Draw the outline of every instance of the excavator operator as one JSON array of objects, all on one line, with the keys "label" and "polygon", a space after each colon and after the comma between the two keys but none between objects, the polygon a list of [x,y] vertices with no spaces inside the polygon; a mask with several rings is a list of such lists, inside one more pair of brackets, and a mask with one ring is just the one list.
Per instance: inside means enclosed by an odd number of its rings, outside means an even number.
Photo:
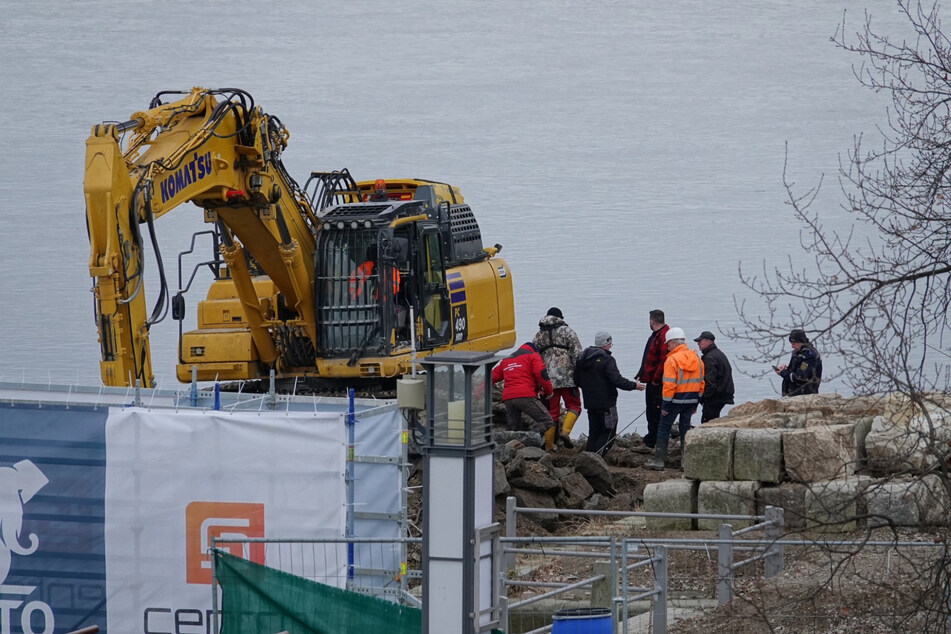
[{"label": "excavator operator", "polygon": [[[359,265],[349,278],[349,294],[352,301],[360,300],[366,291],[373,300],[377,299],[378,295],[376,287],[377,281],[374,277],[378,252],[376,245],[371,245],[367,250],[365,261]],[[394,298],[399,291],[401,282],[400,271],[396,268],[392,268],[392,277],[393,292]]]}]

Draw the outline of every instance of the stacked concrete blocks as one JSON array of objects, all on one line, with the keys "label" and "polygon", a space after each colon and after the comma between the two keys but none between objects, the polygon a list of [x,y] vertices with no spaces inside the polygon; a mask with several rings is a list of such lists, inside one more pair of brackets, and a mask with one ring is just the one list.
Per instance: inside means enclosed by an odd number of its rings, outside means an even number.
[{"label": "stacked concrete blocks", "polygon": [[[949,525],[949,497],[945,481],[933,472],[951,459],[951,395],[934,393],[911,400],[901,395],[843,398],[837,395],[813,395],[746,403],[734,407],[726,417],[693,429],[687,436],[684,451],[684,480],[671,486],[650,486],[644,491],[645,508],[669,510],[695,507],[702,514],[735,515],[763,515],[766,506],[783,507],[787,529],[807,528],[822,532],[850,531],[862,526]],[[722,522],[715,520],[700,520],[699,529],[715,528]],[[667,526],[653,521],[649,525],[658,529]],[[695,492],[695,501],[683,498]]]}]

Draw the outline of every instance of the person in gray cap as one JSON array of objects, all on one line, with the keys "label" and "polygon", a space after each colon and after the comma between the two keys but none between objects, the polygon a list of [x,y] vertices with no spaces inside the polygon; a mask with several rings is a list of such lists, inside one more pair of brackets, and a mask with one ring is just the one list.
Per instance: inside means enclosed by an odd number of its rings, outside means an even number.
[{"label": "person in gray cap", "polygon": [[804,330],[794,328],[789,335],[789,339],[793,352],[788,365],[774,366],[774,370],[783,380],[781,390],[782,396],[794,396],[817,393],[822,377],[822,365],[821,356],[808,339]]},{"label": "person in gray cap", "polygon": [[726,356],[715,344],[715,335],[709,331],[703,331],[698,337],[694,339],[702,353],[701,359],[704,366],[704,382],[705,388],[700,400],[702,405],[701,424],[719,417],[724,405],[734,403],[734,385],[731,366]]},{"label": "person in gray cap", "polygon": [[598,453],[603,456],[609,451],[617,434],[618,416],[616,404],[619,389],[628,391],[643,390],[645,386],[622,376],[610,351],[613,345],[611,334],[601,330],[595,337],[595,345],[585,349],[581,354],[575,368],[574,377],[575,384],[581,389],[584,406],[588,414],[589,430],[586,451]]}]

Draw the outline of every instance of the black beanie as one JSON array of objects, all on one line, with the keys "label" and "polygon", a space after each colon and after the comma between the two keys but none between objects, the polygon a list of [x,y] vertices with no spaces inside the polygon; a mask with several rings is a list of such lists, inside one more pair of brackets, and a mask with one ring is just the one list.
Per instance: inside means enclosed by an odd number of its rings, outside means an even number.
[{"label": "black beanie", "polygon": [[789,342],[808,343],[809,341],[804,330],[796,329],[797,330],[792,330],[789,336]]},{"label": "black beanie", "polygon": [[563,314],[561,310],[559,308],[555,307],[551,307],[547,312],[547,316],[554,316],[558,318],[563,318]]}]

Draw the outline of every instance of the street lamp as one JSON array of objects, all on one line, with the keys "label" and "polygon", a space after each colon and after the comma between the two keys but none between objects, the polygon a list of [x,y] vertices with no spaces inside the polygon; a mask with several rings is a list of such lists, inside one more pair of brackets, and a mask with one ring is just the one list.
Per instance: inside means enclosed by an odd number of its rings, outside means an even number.
[{"label": "street lamp", "polygon": [[499,625],[499,603],[497,577],[500,563],[495,556],[500,527],[493,522],[494,500],[494,442],[492,436],[492,368],[500,358],[492,354],[468,351],[453,351],[425,357],[421,362],[427,373],[427,417],[423,480],[424,500],[424,528],[422,562],[423,581],[423,634],[470,634],[490,631]]}]

